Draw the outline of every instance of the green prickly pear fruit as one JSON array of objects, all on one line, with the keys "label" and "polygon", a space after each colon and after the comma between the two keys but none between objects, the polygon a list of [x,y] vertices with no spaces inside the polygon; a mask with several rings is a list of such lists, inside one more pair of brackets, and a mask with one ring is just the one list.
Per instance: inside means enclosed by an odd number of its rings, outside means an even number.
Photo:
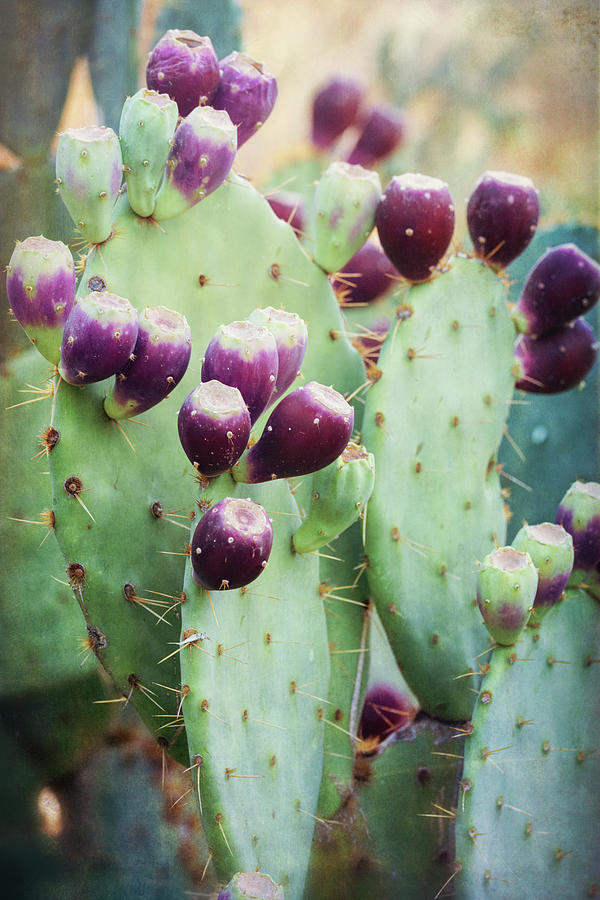
[{"label": "green prickly pear fruit", "polygon": [[156,220],[161,221],[175,217],[187,210],[216,190],[229,174],[237,149],[236,129],[226,111],[207,107],[196,107],[177,127],[167,162],[162,183],[158,191],[153,215]]},{"label": "green prickly pear fruit", "polygon": [[307,516],[293,536],[292,545],[296,552],[303,553],[318,549],[328,543],[348,528],[362,513],[373,489],[375,477],[375,457],[363,447],[350,441],[340,456],[331,464],[315,473],[313,477],[311,503]]},{"label": "green prickly pear fruit", "polygon": [[[595,482],[588,482],[576,481],[568,490],[558,506],[555,522],[561,525],[572,535],[574,548],[574,569],[580,572],[590,572],[600,561],[600,484]],[[578,576],[575,576],[574,581],[578,582]]]},{"label": "green prickly pear fruit", "polygon": [[381,184],[378,174],[369,170],[343,162],[334,162],[327,169],[317,184],[314,201],[315,207],[315,244],[314,259],[326,272],[333,273],[340,270],[364,243],[373,229],[377,207],[381,197]]},{"label": "green prickly pear fruit", "polygon": [[275,883],[269,875],[256,872],[250,873],[237,873],[226,886],[219,893],[217,900],[284,900],[284,894],[283,887]]},{"label": "green prickly pear fruit", "polygon": [[511,645],[516,641],[529,618],[538,586],[538,577],[536,568],[528,553],[519,551],[511,547],[499,547],[486,557],[478,575],[477,601],[487,629],[498,644]]},{"label": "green prickly pear fruit", "polygon": [[538,571],[538,586],[530,619],[530,624],[539,623],[542,617],[561,600],[573,567],[574,556],[572,536],[561,526],[549,523],[544,523],[537,525],[524,525],[517,534],[512,543],[514,549],[528,553]]},{"label": "green prickly pear fruit", "polygon": [[121,369],[117,371],[115,382],[104,402],[104,409],[108,417],[116,420],[141,414],[165,399],[182,379],[187,369],[191,353],[191,331],[185,316],[165,307],[147,307],[139,314],[137,338],[132,352]]},{"label": "green prickly pear fruit", "polygon": [[39,352],[55,366],[60,358],[60,348],[64,325],[73,306],[75,295],[75,275],[73,258],[68,247],[60,241],[52,241],[41,235],[17,242],[7,269],[7,295],[13,314]]},{"label": "green prickly pear fruit", "polygon": [[178,113],[177,103],[167,95],[141,88],[134,96],[126,98],[122,111],[119,130],[129,204],[138,215],[144,217],[151,216],[154,210],[155,199],[169,155],[172,139],[177,125]]},{"label": "green prickly pear fruit", "polygon": [[114,214],[113,210],[121,185],[123,164],[119,138],[112,129],[104,126],[90,126],[77,129],[68,129],[59,135],[56,158],[56,172],[61,198],[85,241],[94,244],[105,242],[111,234]]}]

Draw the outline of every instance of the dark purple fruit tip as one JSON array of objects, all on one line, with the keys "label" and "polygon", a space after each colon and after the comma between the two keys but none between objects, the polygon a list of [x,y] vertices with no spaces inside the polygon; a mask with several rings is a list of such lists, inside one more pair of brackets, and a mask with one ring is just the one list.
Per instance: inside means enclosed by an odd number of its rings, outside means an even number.
[{"label": "dark purple fruit tip", "polygon": [[331,282],[339,298],[345,302],[353,303],[357,302],[368,303],[383,295],[398,281],[399,273],[382,249],[373,241],[369,239],[346,264],[343,271],[337,275]]},{"label": "dark purple fruit tip", "polygon": [[360,740],[367,741],[373,739],[383,740],[393,733],[410,725],[418,711],[408,697],[391,684],[377,683],[370,686],[366,693],[359,722],[358,733]]},{"label": "dark purple fruit tip", "polygon": [[187,369],[191,354],[191,330],[185,317],[179,313],[166,307],[147,307],[139,314],[136,344],[130,357],[116,376],[115,382],[104,404],[105,411],[110,418],[117,419],[129,417],[143,413],[165,399],[182,379]]},{"label": "dark purple fruit tip", "polygon": [[249,410],[252,424],[267,406],[277,382],[278,370],[278,355],[275,339],[269,329],[262,325],[257,325],[247,321],[237,321],[226,325],[221,325],[207,347],[203,361],[201,377],[203,381],[217,380],[223,383],[239,389]]},{"label": "dark purple fruit tip", "polygon": [[249,500],[232,498],[225,498],[213,506],[203,515],[194,532],[191,549],[191,558],[194,580],[201,587],[208,590],[230,590],[242,587],[254,581],[266,567],[271,550],[273,537],[272,525],[263,507]]},{"label": "dark purple fruit tip", "polygon": [[373,107],[365,118],[361,133],[347,160],[351,164],[358,164],[368,168],[381,161],[395,151],[400,145],[406,131],[406,115],[402,109],[386,104]]},{"label": "dark purple fruit tip", "polygon": [[495,266],[504,267],[521,254],[530,242],[536,230],[539,216],[539,204],[538,193],[532,180],[527,177],[501,171],[487,171],[482,174],[468,200],[467,207],[467,225],[476,255]]},{"label": "dark purple fruit tip", "polygon": [[350,439],[354,421],[354,411],[342,396],[332,388],[315,382],[310,382],[288,394],[275,406],[257,443],[252,446],[231,471],[237,481],[253,483],[308,474],[327,466],[341,454]]},{"label": "dark purple fruit tip", "polygon": [[300,370],[306,351],[308,340],[308,333],[306,323],[295,313],[291,313],[284,310],[270,307],[256,309],[249,315],[248,319],[251,323],[266,327],[272,334],[275,340],[278,358],[278,374],[268,406],[280,399],[283,394],[292,384],[296,377],[300,374]]},{"label": "dark purple fruit tip", "polygon": [[399,176],[394,176],[387,186],[377,210],[375,222],[383,250],[401,275],[410,281],[419,282],[429,279],[448,248],[454,231],[455,211],[448,185],[439,179],[416,173],[409,173]]},{"label": "dark purple fruit tip", "polygon": [[519,335],[515,343],[514,354],[516,365],[516,388],[527,392],[550,394],[563,392],[578,386],[594,365],[599,346],[592,328],[581,317],[568,325],[535,338],[527,335]]},{"label": "dark purple fruit tip", "polygon": [[200,36],[193,31],[172,29],[166,32],[150,52],[146,69],[146,82],[149,89],[168,94],[177,104],[181,116],[187,116],[196,106],[210,104],[217,90],[220,78],[219,63],[210,38],[206,36]]},{"label": "dark purple fruit tip", "polygon": [[226,110],[237,129],[237,146],[240,147],[259,130],[270,114],[276,101],[278,92],[276,78],[266,70],[263,64],[244,53],[234,51],[219,62],[220,74],[220,82],[213,100],[213,108]]},{"label": "dark purple fruit tip", "polygon": [[596,482],[587,482],[577,481],[569,489],[559,504],[556,516],[556,523],[562,526],[571,536],[573,540],[574,556],[574,570],[592,571],[600,562],[600,484]]},{"label": "dark purple fruit tip", "polygon": [[265,195],[265,198],[271,207],[276,216],[291,225],[296,234],[301,234],[304,232],[306,223],[306,206],[304,198],[300,193],[279,191],[272,194]]},{"label": "dark purple fruit tip", "polygon": [[568,243],[549,249],[536,263],[528,275],[520,298],[512,312],[512,317],[519,332],[538,336],[569,323],[592,309],[600,297],[600,265],[574,244]]},{"label": "dark purple fruit tip", "polygon": [[239,390],[215,380],[200,383],[188,396],[181,407],[178,416],[179,437],[184,451],[191,462],[202,475],[213,476],[223,473],[233,466],[247,446],[251,428],[250,415]]},{"label": "dark purple fruit tip", "polygon": [[346,129],[354,123],[358,114],[364,93],[364,88],[359,82],[351,78],[340,76],[335,76],[318,90],[313,99],[312,108],[312,142],[318,149],[323,150],[330,148]]},{"label": "dark purple fruit tip", "polygon": [[52,363],[57,364],[59,360],[63,328],[74,303],[76,279],[73,259],[69,249],[63,242],[50,240],[41,235],[29,237],[21,242],[17,241],[7,269],[6,291],[13,314],[39,352]]},{"label": "dark purple fruit tip", "polygon": [[128,300],[107,291],[91,293],[77,301],[73,307],[65,324],[62,343],[59,370],[64,380],[75,385],[89,384],[101,381],[120,371],[125,365],[135,347],[138,331],[138,313]]}]

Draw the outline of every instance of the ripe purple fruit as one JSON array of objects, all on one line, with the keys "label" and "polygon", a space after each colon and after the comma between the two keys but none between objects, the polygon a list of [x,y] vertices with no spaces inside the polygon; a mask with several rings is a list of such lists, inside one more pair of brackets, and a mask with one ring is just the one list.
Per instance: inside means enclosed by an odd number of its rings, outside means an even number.
[{"label": "ripe purple fruit", "polygon": [[301,233],[305,230],[306,218],[306,208],[304,199],[301,194],[292,192],[278,191],[265,197],[276,216],[284,221],[288,222],[296,233]]},{"label": "ripe purple fruit", "polygon": [[392,106],[382,104],[371,109],[364,121],[361,133],[356,144],[346,160],[351,164],[357,164],[369,168],[391,154],[400,144],[404,136],[406,125],[406,116],[402,110]]},{"label": "ripe purple fruit", "polygon": [[167,94],[177,102],[180,115],[186,117],[196,106],[210,104],[216,92],[220,77],[218,60],[211,41],[209,37],[201,36],[190,30],[181,30],[173,29],[166,32],[150,52],[146,69],[146,81],[148,88]]},{"label": "ripe purple fruit", "polygon": [[325,150],[330,148],[346,129],[353,124],[357,116],[364,93],[364,89],[360,83],[353,79],[335,75],[314,96],[312,107],[312,142],[318,149]]},{"label": "ripe purple fruit", "polygon": [[278,371],[278,355],[275,339],[270,331],[263,325],[256,325],[246,321],[238,321],[225,325],[221,325],[207,347],[203,361],[201,377],[203,381],[216,380],[239,389],[250,413],[251,422],[254,423],[268,403],[277,381]]},{"label": "ripe purple fruit", "polygon": [[402,694],[398,689],[391,685],[382,683],[376,683],[369,687],[366,693],[358,727],[359,737],[364,741],[375,738],[381,740],[411,724],[418,710],[414,707],[409,698]]},{"label": "ripe purple fruit", "polygon": [[207,476],[215,476],[230,469],[245,449],[250,436],[251,424],[249,412],[238,389],[214,380],[199,384],[186,398],[178,414],[178,428],[181,444],[187,456],[200,473]]},{"label": "ripe purple fruit", "polygon": [[66,382],[78,385],[94,383],[104,380],[122,369],[133,352],[138,334],[138,314],[128,300],[108,292],[93,292],[75,302],[66,322],[63,335],[59,372]]},{"label": "ripe purple fruit", "polygon": [[476,254],[496,266],[506,266],[522,253],[531,240],[536,230],[539,216],[539,204],[538,193],[530,178],[501,171],[486,171],[481,176],[468,200],[467,209],[467,225]]},{"label": "ripe purple fruit", "polygon": [[518,370],[516,387],[527,392],[551,394],[566,391],[577,386],[588,373],[594,364],[599,349],[593,329],[580,317],[568,325],[535,338],[527,335],[519,335],[515,343],[514,354]]},{"label": "ripe purple fruit", "polygon": [[266,327],[274,337],[278,356],[278,371],[273,393],[269,400],[268,405],[276,402],[291,385],[299,373],[306,351],[308,339],[308,334],[305,322],[295,313],[290,313],[282,309],[269,308],[256,308],[248,317],[249,322]]},{"label": "ripe purple fruit", "polygon": [[208,590],[230,590],[242,587],[254,581],[266,566],[271,550],[273,537],[272,526],[263,507],[249,500],[230,498],[225,498],[213,506],[203,515],[194,532],[191,549],[191,560],[194,580],[201,587]]},{"label": "ripe purple fruit", "polygon": [[425,281],[430,278],[436,266],[444,255],[450,243],[454,229],[455,211],[448,185],[439,179],[415,173],[409,173],[399,176],[394,176],[387,186],[377,210],[375,222],[383,250],[401,275],[413,282]]},{"label": "ripe purple fruit", "polygon": [[362,246],[346,264],[343,272],[339,273],[337,278],[333,280],[333,286],[337,293],[342,295],[345,302],[369,302],[384,294],[397,282],[399,275],[397,270],[380,247],[374,241],[369,240]]},{"label": "ripe purple fruit", "polygon": [[237,145],[239,149],[264,123],[270,114],[276,101],[278,92],[276,78],[268,72],[261,63],[244,53],[234,51],[219,62],[220,74],[220,81],[212,104],[214,108],[226,110],[237,129]]},{"label": "ripe purple fruit", "polygon": [[274,408],[259,439],[232,469],[234,480],[251,483],[257,483],[283,477],[292,477],[311,473],[328,465],[342,453],[351,436],[354,420],[354,411],[342,396],[332,388],[315,382],[310,382],[286,395]]},{"label": "ripe purple fruit", "polygon": [[593,307],[600,297],[600,265],[572,243],[550,248],[537,262],[528,275],[521,296],[512,313],[512,317],[519,331],[537,336],[562,326],[586,313]]}]

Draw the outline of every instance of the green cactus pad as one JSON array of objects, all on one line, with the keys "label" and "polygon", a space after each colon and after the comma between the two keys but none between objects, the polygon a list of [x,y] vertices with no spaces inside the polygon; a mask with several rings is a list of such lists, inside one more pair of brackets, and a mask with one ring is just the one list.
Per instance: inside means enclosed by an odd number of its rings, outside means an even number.
[{"label": "green cactus pad", "polygon": [[427,713],[448,720],[469,718],[477,685],[466,673],[476,668],[475,657],[486,648],[486,635],[473,608],[476,592],[476,565],[495,540],[503,544],[506,525],[495,458],[514,385],[511,372],[514,329],[507,314],[504,286],[492,271],[475,260],[456,257],[437,279],[409,290],[403,305],[404,322],[399,318],[385,341],[378,364],[382,374],[366,395],[362,439],[375,456],[377,476],[367,515],[368,577],[375,602],[401,670]]},{"label": "green cactus pad", "polygon": [[248,497],[263,506],[273,521],[274,541],[268,564],[257,580],[239,590],[204,592],[196,586],[188,563],[184,583],[187,599],[182,608],[181,678],[187,689],[183,706],[192,772],[202,805],[203,823],[218,876],[226,880],[239,871],[263,870],[284,886],[287,900],[302,897],[323,763],[323,730],[332,716],[325,701],[329,677],[329,654],[322,602],[318,590],[318,557],[293,555],[290,542],[300,511],[285,481],[258,486],[237,485],[227,473],[211,482],[198,500],[205,507],[227,496]]},{"label": "green cactus pad", "polygon": [[490,660],[490,669],[484,678],[472,722],[473,732],[466,740],[463,784],[468,784],[464,805],[458,811],[456,822],[456,857],[461,869],[453,880],[456,898],[515,898],[582,897],[595,895],[600,883],[600,858],[597,851],[597,800],[600,789],[598,758],[600,735],[598,714],[600,623],[597,603],[582,591],[568,591],[565,599],[545,617],[539,629],[526,629],[515,648],[497,648]]}]

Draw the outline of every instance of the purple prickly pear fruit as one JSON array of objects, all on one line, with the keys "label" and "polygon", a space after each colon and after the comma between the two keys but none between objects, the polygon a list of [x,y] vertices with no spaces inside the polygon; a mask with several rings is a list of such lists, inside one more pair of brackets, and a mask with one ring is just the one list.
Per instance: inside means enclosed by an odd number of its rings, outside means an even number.
[{"label": "purple prickly pear fruit", "polygon": [[162,93],[166,93],[177,102],[180,116],[186,117],[196,106],[210,104],[217,90],[220,78],[218,59],[209,36],[201,36],[190,30],[181,30],[173,29],[166,32],[150,52],[146,69],[146,82],[148,88]]},{"label": "purple prickly pear fruit", "polygon": [[138,314],[128,300],[108,292],[93,292],[75,302],[64,327],[59,368],[61,376],[69,383],[79,385],[99,382],[121,370],[133,352],[136,342],[138,330]]},{"label": "purple prickly pear fruit", "polygon": [[6,291],[13,314],[39,352],[54,365],[59,361],[63,329],[74,302],[76,281],[73,258],[68,247],[60,241],[52,241],[41,235],[17,242],[7,269]]},{"label": "purple prickly pear fruit", "polygon": [[252,425],[266,407],[277,382],[278,370],[278,355],[276,341],[268,328],[245,321],[237,321],[226,325],[221,325],[207,347],[202,366],[201,376],[203,381],[215,380],[239,389],[248,408]]},{"label": "purple prickly pear fruit", "polygon": [[574,560],[573,538],[561,525],[546,523],[537,525],[524,525],[517,534],[512,543],[513,548],[529,554],[538,572],[538,586],[534,601],[534,607],[529,623],[539,623],[544,614],[560,601],[572,571]]},{"label": "purple prickly pear fruit", "polygon": [[217,109],[227,110],[233,124],[237,126],[237,145],[239,149],[264,123],[270,114],[276,101],[278,92],[276,79],[264,67],[263,63],[257,61],[244,53],[234,51],[219,62],[220,80],[212,105]]},{"label": "purple prickly pear fruit", "polygon": [[290,192],[280,191],[273,194],[267,195],[266,199],[277,217],[289,223],[297,234],[304,232],[306,221],[306,208],[304,199],[301,194]]},{"label": "purple prickly pear fruit", "polygon": [[119,419],[141,414],[165,399],[181,380],[187,370],[191,353],[191,330],[183,315],[165,307],[147,307],[138,315],[138,334],[132,354],[116,375],[115,381],[104,403],[105,412],[111,419]]},{"label": "purple prickly pear fruit", "polygon": [[448,185],[439,179],[414,173],[408,173],[400,176],[394,176],[387,186],[376,213],[376,225],[383,250],[401,275],[414,283],[429,279],[448,248],[454,231],[455,211]]},{"label": "purple prickly pear fruit", "polygon": [[535,338],[527,335],[519,335],[515,343],[514,353],[517,373],[516,387],[527,392],[551,394],[566,391],[577,386],[588,373],[594,364],[599,349],[593,329],[580,317],[568,325]]},{"label": "purple prickly pear fruit", "polygon": [[216,110],[211,107],[197,107],[177,126],[165,171],[163,181],[158,191],[153,216],[160,221],[178,215],[206,197],[221,185],[231,170],[237,147],[236,130],[225,110]]},{"label": "purple prickly pear fruit", "polygon": [[334,76],[314,96],[312,106],[312,142],[318,149],[325,150],[330,148],[346,129],[354,123],[358,114],[364,93],[364,87],[354,79],[340,76]]},{"label": "purple prickly pear fruit", "polygon": [[350,439],[354,421],[354,411],[342,396],[332,388],[315,382],[310,382],[288,394],[275,406],[257,443],[252,446],[233,468],[232,473],[235,480],[248,483],[257,483],[279,478],[292,477],[311,473],[327,466],[341,454]]},{"label": "purple prickly pear fruit", "polygon": [[358,733],[361,740],[366,741],[373,739],[383,740],[391,734],[410,725],[418,712],[408,697],[401,693],[397,688],[392,685],[381,683],[377,683],[370,686],[366,693],[359,721]]},{"label": "purple prickly pear fruit", "polygon": [[68,129],[59,135],[56,156],[56,182],[59,186],[58,191],[68,211],[84,239],[91,243],[101,243],[109,238],[112,228],[114,205],[121,187],[123,162],[119,138],[111,128],[90,126],[77,129]]},{"label": "purple prickly pear fruit", "polygon": [[230,590],[242,587],[254,581],[262,572],[266,565],[271,551],[273,536],[272,525],[263,507],[249,500],[230,498],[225,498],[213,506],[203,515],[194,532],[191,549],[191,558],[194,581],[206,590]]},{"label": "purple prickly pear fruit", "polygon": [[533,182],[527,177],[501,171],[487,171],[482,174],[468,200],[467,209],[467,225],[476,254],[495,266],[504,267],[520,255],[530,242],[536,230],[539,216],[539,203],[538,194]]},{"label": "purple prickly pear fruit", "polygon": [[276,402],[291,385],[299,373],[305,355],[308,339],[308,334],[305,322],[295,313],[289,313],[284,310],[269,307],[255,309],[248,317],[249,322],[266,327],[272,334],[276,343],[278,358],[278,372],[273,393],[269,400],[268,405]]},{"label": "purple prickly pear fruit", "polygon": [[239,390],[215,380],[200,383],[186,398],[178,414],[178,428],[181,444],[190,461],[203,476],[215,476],[230,469],[246,448],[251,430],[250,414]]},{"label": "purple prickly pear fruit", "polygon": [[537,569],[528,553],[519,551],[511,547],[499,547],[486,557],[478,573],[477,592],[477,602],[487,628],[496,642],[503,645],[511,645],[516,641],[531,615],[538,584]]},{"label": "purple prickly pear fruit", "polygon": [[574,551],[574,568],[588,573],[600,563],[600,484],[595,482],[585,482],[577,481],[569,489],[559,504],[555,520],[572,536]]},{"label": "purple prickly pear fruit", "polygon": [[217,900],[284,900],[284,891],[282,886],[275,883],[268,875],[256,872],[249,873],[237,873],[225,887],[219,893]]},{"label": "purple prickly pear fruit", "polygon": [[389,105],[380,105],[373,108],[365,118],[361,133],[356,143],[346,160],[351,164],[358,164],[369,168],[391,154],[400,144],[404,136],[406,127],[406,117],[404,111]]},{"label": "purple prickly pear fruit", "polygon": [[600,267],[595,261],[573,244],[564,244],[548,250],[537,262],[527,277],[521,296],[511,314],[518,331],[537,336],[560,327],[584,314],[592,308],[600,297]]},{"label": "purple prickly pear fruit", "polygon": [[337,294],[342,296],[345,302],[355,302],[368,303],[387,292],[398,279],[399,273],[383,251],[374,241],[368,240],[346,264],[340,278],[333,279],[333,286]]}]

